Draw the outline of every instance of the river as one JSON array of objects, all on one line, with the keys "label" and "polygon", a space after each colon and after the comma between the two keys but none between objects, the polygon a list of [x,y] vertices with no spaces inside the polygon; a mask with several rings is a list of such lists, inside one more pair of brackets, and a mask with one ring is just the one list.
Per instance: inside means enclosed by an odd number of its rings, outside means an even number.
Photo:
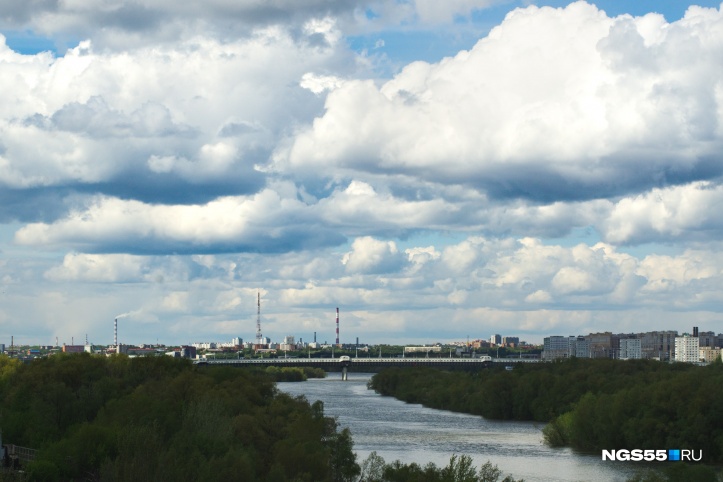
[{"label": "river", "polygon": [[360,463],[374,450],[389,463],[396,460],[406,463],[416,462],[421,465],[431,462],[445,467],[453,454],[467,454],[473,458],[477,467],[489,460],[505,473],[528,481],[584,481],[597,482],[624,481],[634,473],[634,467],[620,462],[603,462],[600,455],[581,455],[569,449],[553,449],[543,443],[541,430],[543,425],[530,422],[516,422],[488,420],[481,417],[427,408],[417,404],[408,404],[389,397],[383,397],[365,387],[372,374],[349,373],[349,381],[341,381],[339,373],[330,373],[327,379],[311,379],[305,382],[278,383],[279,389],[292,395],[305,395],[310,402],[323,401],[326,415],[337,417],[340,427],[348,427],[352,433],[355,451]]}]

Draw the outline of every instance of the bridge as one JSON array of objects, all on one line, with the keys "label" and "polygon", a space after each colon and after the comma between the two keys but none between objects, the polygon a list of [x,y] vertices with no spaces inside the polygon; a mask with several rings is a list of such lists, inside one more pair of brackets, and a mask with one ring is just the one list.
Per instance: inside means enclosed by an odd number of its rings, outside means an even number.
[{"label": "bridge", "polygon": [[301,367],[315,367],[330,371],[342,371],[342,380],[346,380],[348,371],[370,372],[389,367],[428,367],[454,369],[474,369],[487,368],[501,364],[509,366],[514,363],[530,363],[540,361],[535,359],[512,359],[492,358],[488,356],[479,358],[356,358],[344,356],[338,358],[272,358],[250,359],[208,359],[196,360],[192,363],[199,365],[220,365],[245,367],[256,366]]}]

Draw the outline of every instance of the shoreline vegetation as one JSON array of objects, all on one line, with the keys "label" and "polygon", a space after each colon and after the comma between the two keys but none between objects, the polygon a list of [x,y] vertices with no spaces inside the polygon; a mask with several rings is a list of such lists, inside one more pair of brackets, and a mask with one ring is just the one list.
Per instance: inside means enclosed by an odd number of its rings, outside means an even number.
[{"label": "shoreline vegetation", "polygon": [[[516,365],[513,370],[490,369],[473,372],[445,371],[429,368],[408,369],[388,368],[374,375],[368,386],[378,393],[410,403],[418,403],[427,407],[478,415],[491,419],[545,422],[543,436],[546,443],[554,447],[570,447],[580,452],[600,455],[603,449],[665,449],[674,448],[702,450],[705,464],[722,464],[723,457],[723,365],[720,361],[704,367],[682,363],[670,364],[644,360],[572,359],[548,363]],[[716,480],[716,471],[709,465],[696,464],[692,465],[676,462],[660,473],[654,471],[639,475],[631,480]]]},{"label": "shoreline vegetation", "polygon": [[489,462],[477,469],[468,455],[452,456],[447,466],[389,463],[375,453],[359,463],[349,429],[340,429],[335,418],[325,416],[323,402],[288,395],[276,389],[276,381],[301,381],[307,377],[326,375],[315,370],[277,368],[195,367],[188,360],[159,357],[98,356],[85,353],[56,355],[26,363],[0,355],[0,426],[3,443],[30,449],[34,456],[13,469],[0,469],[0,481],[112,481],[241,480],[249,482],[517,482]]}]

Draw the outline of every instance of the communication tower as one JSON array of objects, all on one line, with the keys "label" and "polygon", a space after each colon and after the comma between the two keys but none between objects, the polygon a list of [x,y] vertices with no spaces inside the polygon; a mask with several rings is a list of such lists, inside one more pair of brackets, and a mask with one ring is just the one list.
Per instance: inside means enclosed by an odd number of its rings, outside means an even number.
[{"label": "communication tower", "polygon": [[257,312],[256,335],[256,345],[260,345],[264,344],[263,336],[261,330],[261,325],[260,302],[260,292],[257,292]]}]

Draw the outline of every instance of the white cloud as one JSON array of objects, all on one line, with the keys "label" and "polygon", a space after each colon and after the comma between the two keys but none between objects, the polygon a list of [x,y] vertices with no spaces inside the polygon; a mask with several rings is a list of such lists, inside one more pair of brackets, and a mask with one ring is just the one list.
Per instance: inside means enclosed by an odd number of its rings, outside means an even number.
[{"label": "white cloud", "polygon": [[[114,182],[118,185],[148,173],[161,175],[170,182],[177,182],[172,175],[177,174],[183,179],[218,184],[235,180],[241,191],[253,176],[255,164],[264,164],[269,153],[293,124],[308,119],[318,111],[321,101],[297,84],[304,74],[315,68],[354,71],[353,57],[335,36],[325,49],[302,42],[285,30],[268,27],[239,40],[224,42],[200,36],[169,45],[151,45],[127,52],[96,51],[90,42],[82,43],[62,57],[54,58],[47,54],[19,55],[3,47],[0,51],[6,66],[0,73],[0,90],[11,93],[0,117],[0,182],[16,187],[65,185],[70,182],[87,183]],[[313,28],[331,32],[334,25],[322,24]]]},{"label": "white cloud", "polygon": [[47,279],[54,281],[76,281],[109,283],[139,281],[147,270],[147,259],[142,257],[123,254],[107,255],[99,255],[80,253],[71,253],[64,257],[62,266],[55,267],[47,271],[45,275]]},{"label": "white cloud", "polygon": [[415,62],[380,87],[368,80],[348,81],[328,94],[325,113],[310,128],[300,133],[290,147],[277,150],[276,161],[279,168],[298,172],[334,172],[339,169],[362,173],[402,173],[428,181],[473,185],[496,196],[533,198],[539,200],[604,197],[649,188],[660,182],[675,184],[689,181],[707,170],[712,177],[721,174],[721,168],[709,162],[722,147],[721,115],[723,67],[715,60],[723,49],[714,32],[723,30],[723,19],[719,10],[691,11],[685,19],[669,25],[658,16],[609,18],[594,6],[579,1],[563,9],[529,7],[511,12],[503,23],[471,49],[435,64]]},{"label": "white cloud", "polygon": [[343,256],[342,261],[348,273],[381,273],[390,271],[398,268],[403,258],[401,256],[394,242],[377,240],[371,237],[362,237],[354,240],[352,244],[352,250]]},{"label": "white cloud", "polygon": [[635,244],[663,240],[690,239],[718,239],[723,231],[723,222],[717,214],[718,207],[723,201],[723,186],[704,182],[699,182],[685,185],[653,190],[636,196],[622,199],[614,204],[608,216],[599,220],[599,228],[605,238],[612,243],[624,243]]},{"label": "white cloud", "polygon": [[253,196],[220,198],[205,205],[154,205],[99,196],[85,209],[71,213],[68,217],[52,224],[38,223],[29,224],[18,231],[15,237],[18,243],[26,245],[95,245],[106,251],[139,252],[143,253],[164,252],[171,246],[182,252],[227,251],[285,251],[289,249],[288,243],[338,244],[340,240],[330,230],[307,224],[307,220],[313,221],[305,211],[305,205],[294,199],[282,199],[273,190],[265,190]]}]

